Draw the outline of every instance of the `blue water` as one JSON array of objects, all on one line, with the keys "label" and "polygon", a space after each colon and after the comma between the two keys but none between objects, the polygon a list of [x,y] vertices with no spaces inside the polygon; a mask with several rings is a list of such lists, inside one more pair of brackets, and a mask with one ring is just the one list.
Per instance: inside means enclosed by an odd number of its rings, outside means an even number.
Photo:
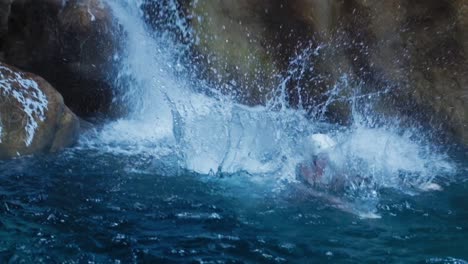
[{"label": "blue water", "polygon": [[56,155],[32,157],[0,162],[0,263],[158,263],[162,262],[181,263],[308,263],[313,262],[332,263],[464,263],[468,258],[468,182],[463,178],[467,172],[462,170],[456,181],[442,183],[444,192],[430,192],[412,196],[393,190],[380,190],[381,196],[377,209],[382,219],[364,219],[336,208],[326,200],[313,196],[301,185],[290,184],[279,192],[249,182],[248,176],[240,174],[225,177],[205,176],[167,168],[148,157],[93,152],[85,149],[75,149]]},{"label": "blue water", "polygon": [[[266,106],[248,107],[238,104],[235,97],[222,94],[198,77],[193,68],[204,66],[191,63],[189,52],[193,41],[190,29],[172,0],[145,2],[168,6],[160,12],[171,19],[161,22],[170,29],[181,30],[185,39],[181,43],[164,29],[150,29],[142,15],[140,1],[108,1],[116,21],[125,33],[117,38],[124,50],[114,56],[117,72],[115,88],[120,97],[114,100],[129,113],[116,120],[105,120],[100,126],[82,136],[77,146],[62,153],[0,161],[0,263],[384,263],[465,263],[468,258],[468,155],[434,143],[435,133],[374,116],[373,99],[385,95],[387,88],[376,94],[365,94],[347,81],[346,74],[329,91],[330,98],[323,106],[315,106],[316,115],[306,116],[303,109],[290,108],[284,96],[287,82],[303,77],[293,67],[302,67],[293,57],[291,67],[271,90],[275,95]],[[324,132],[338,144],[327,152],[331,165],[326,168],[326,176],[342,175],[346,179],[347,192],[337,193],[313,189],[297,180],[296,169],[303,162],[311,162],[310,135]],[[349,101],[352,106],[353,124],[346,128],[326,123],[321,117],[332,100]],[[425,192],[420,189],[430,183],[438,183],[444,191]],[[317,50],[305,56],[322,56]]]}]

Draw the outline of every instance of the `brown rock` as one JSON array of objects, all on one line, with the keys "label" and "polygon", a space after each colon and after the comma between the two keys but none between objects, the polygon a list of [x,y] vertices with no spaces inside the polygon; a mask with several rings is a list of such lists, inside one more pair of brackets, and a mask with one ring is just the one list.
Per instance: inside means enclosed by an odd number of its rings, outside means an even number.
[{"label": "brown rock", "polygon": [[[297,56],[301,49],[308,47],[314,49],[323,43],[332,41],[343,16],[343,2],[338,0],[325,2],[313,0],[275,1],[258,0],[252,1],[236,1],[218,0],[209,2],[199,1],[190,7],[189,13],[196,18],[191,21],[196,35],[200,41],[196,47],[205,59],[204,67],[210,69],[208,75],[213,79],[220,82],[222,88],[233,91],[241,102],[253,105],[266,103],[280,86],[281,79],[277,77],[280,73],[284,74],[293,67],[300,67],[300,65],[290,66],[291,60]],[[289,104],[297,107],[323,103],[328,99],[324,94],[341,78],[344,72],[350,70],[350,63],[344,51],[338,49],[332,44],[320,51],[320,55],[301,59],[305,71],[301,77],[293,76],[286,82]],[[333,119],[344,123],[349,113],[341,103],[334,103],[330,106],[340,114],[330,113]],[[233,79],[233,85],[226,85]]]},{"label": "brown rock", "polygon": [[[305,46],[300,43],[308,42],[310,48],[325,44],[319,55],[302,58],[300,64],[304,71],[300,75],[292,75],[287,83],[288,99],[292,106],[316,107],[328,99],[328,93],[345,73],[351,81],[348,87],[342,88],[338,96],[349,97],[357,82],[362,92],[377,92],[391,88],[390,92],[382,95],[374,110],[392,117],[399,116],[408,121],[427,124],[447,135],[454,137],[468,145],[468,30],[468,2],[464,0],[441,1],[437,0],[394,1],[360,0],[334,0],[330,1],[308,0],[278,1],[224,1],[220,0],[194,6],[194,15],[199,18],[193,20],[194,28],[201,40],[200,51],[218,60],[208,65],[221,75],[226,74],[235,79],[235,75],[228,75],[237,70],[237,75],[263,81],[268,79],[269,72],[284,73],[290,69],[287,62]],[[326,113],[329,120],[345,123],[350,113],[346,101],[331,103]],[[254,82],[246,87],[237,88],[245,95],[256,94],[248,91],[261,87]],[[279,85],[272,80],[261,91],[267,95]],[[263,100],[250,100],[261,104]],[[258,76],[259,69],[266,70]]]},{"label": "brown rock", "polygon": [[0,62],[0,159],[10,158],[23,155],[47,152],[55,152],[72,145],[77,139],[80,126],[79,121],[75,114],[66,107],[60,94],[46,81],[40,77],[32,74],[21,71]]},{"label": "brown rock", "polygon": [[[257,11],[265,6],[264,1],[257,1],[241,0],[237,1],[222,0],[210,2],[200,1],[189,11],[199,18],[192,21],[192,25],[199,40],[196,50],[205,57],[206,68],[212,69],[207,73],[228,93],[231,89],[237,93],[242,102],[255,105],[265,102],[267,94],[273,85],[273,77],[276,72],[277,65],[273,58],[272,50],[267,47],[265,41],[267,33],[262,20],[262,12]],[[233,85],[221,85],[229,82],[234,81]]]},{"label": "brown rock", "polygon": [[15,0],[11,6],[11,12],[9,16],[8,31],[2,46],[6,63],[37,74],[47,79],[64,97],[65,101],[73,111],[83,117],[89,117],[95,115],[109,112],[113,94],[112,83],[113,57],[116,51],[113,34],[115,30],[110,10],[101,0]]},{"label": "brown rock", "polygon": [[[188,12],[196,19],[191,20],[195,35],[200,40],[196,47],[198,52],[205,58],[205,67],[210,69],[207,75],[221,83],[221,87],[233,80],[234,85],[227,85],[228,89],[232,89],[241,101],[248,104],[263,104],[270,99],[272,92],[281,84],[277,74],[287,71],[292,57],[296,55],[298,50],[307,46],[310,39],[328,40],[336,26],[340,6],[333,1],[328,2],[311,0],[277,1],[257,0],[251,1],[243,0],[237,1],[218,0],[209,2],[199,1],[195,4],[191,5]],[[290,94],[293,105],[297,104],[299,94]],[[323,67],[326,74],[331,74],[337,67]],[[324,66],[317,63],[316,68]],[[315,45],[320,44],[316,40]]]}]

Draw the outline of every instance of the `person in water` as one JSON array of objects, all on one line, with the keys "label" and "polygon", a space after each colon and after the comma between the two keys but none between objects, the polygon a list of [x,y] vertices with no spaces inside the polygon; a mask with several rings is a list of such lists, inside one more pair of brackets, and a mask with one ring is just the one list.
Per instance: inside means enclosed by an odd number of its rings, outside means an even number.
[{"label": "person in water", "polygon": [[326,170],[330,170],[332,166],[329,154],[337,145],[335,141],[329,136],[325,134],[313,134],[307,138],[308,142],[307,143],[311,146],[310,150],[312,153],[312,158],[298,165],[298,174],[299,180],[312,187],[319,188],[326,188],[339,189],[344,186],[344,180],[337,174]]},{"label": "person in water", "polygon": [[[346,180],[343,174],[339,172],[339,170],[334,168],[335,166],[330,158],[330,153],[336,148],[337,144],[331,137],[325,134],[313,134],[307,138],[307,143],[311,146],[310,151],[312,154],[311,158],[299,164],[297,174],[298,180],[315,189],[327,189],[338,193],[345,192]],[[416,186],[412,187],[421,191],[441,191],[442,187],[436,183],[431,182]],[[366,181],[366,179],[357,175],[355,180]]]}]

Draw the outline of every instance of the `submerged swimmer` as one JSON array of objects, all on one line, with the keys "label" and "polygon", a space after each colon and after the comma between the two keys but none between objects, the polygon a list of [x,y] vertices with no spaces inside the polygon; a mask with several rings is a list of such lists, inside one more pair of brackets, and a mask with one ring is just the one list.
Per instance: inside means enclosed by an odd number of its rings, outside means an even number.
[{"label": "submerged swimmer", "polygon": [[311,159],[300,164],[298,168],[298,175],[299,180],[313,187],[328,187],[336,190],[343,187],[344,181],[340,175],[331,175],[331,173],[326,173],[326,170],[332,166],[329,155],[329,151],[333,150],[337,144],[332,138],[325,134],[314,134],[307,138],[311,147],[310,151],[313,153]]},{"label": "submerged swimmer", "polygon": [[[338,169],[339,164],[334,164],[330,157],[330,155],[337,146],[337,143],[329,136],[325,134],[313,134],[307,138],[312,156],[307,160],[299,164],[297,174],[298,180],[315,189],[324,189],[338,193],[345,192],[347,182],[345,174],[344,168]],[[442,187],[438,183],[429,182],[416,186],[412,186],[412,188],[422,191],[441,191]],[[371,180],[359,175],[350,180],[357,182],[369,184]]]},{"label": "submerged swimmer", "polygon": [[[362,218],[371,219],[381,218],[374,206],[368,207],[364,200],[359,200],[347,199],[348,195],[354,195],[355,189],[360,193],[368,193],[372,195],[377,194],[376,186],[370,175],[357,175],[352,173],[352,169],[348,169],[343,160],[335,158],[339,153],[338,144],[329,136],[325,134],[313,134],[307,138],[308,151],[312,154],[304,161],[297,166],[296,177],[303,184],[299,184],[299,188],[303,190],[306,194],[323,199],[330,205],[343,211],[357,215]],[[438,191],[443,190],[441,186],[433,182],[429,182],[415,186],[409,186],[413,190],[417,190],[425,192],[430,191]],[[400,184],[404,185],[406,184],[403,180]],[[367,166],[363,163],[362,166]],[[362,169],[365,173],[365,168]]]},{"label": "submerged swimmer", "polygon": [[327,185],[330,183],[330,179],[327,177],[325,177],[325,171],[329,165],[330,161],[328,151],[332,150],[336,146],[336,142],[332,138],[327,135],[323,134],[313,134],[307,139],[311,145],[311,152],[313,153],[311,159],[299,164],[298,171],[298,176],[300,181],[304,182],[309,185],[316,187],[320,185]]}]

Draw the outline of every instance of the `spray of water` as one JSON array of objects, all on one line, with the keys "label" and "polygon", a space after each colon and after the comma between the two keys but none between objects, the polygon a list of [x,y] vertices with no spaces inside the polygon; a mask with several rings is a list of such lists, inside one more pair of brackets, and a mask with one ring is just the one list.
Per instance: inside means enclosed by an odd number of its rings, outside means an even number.
[{"label": "spray of water", "polygon": [[[192,66],[181,64],[181,54],[186,54],[187,46],[176,42],[169,34],[149,29],[144,19],[140,2],[108,0],[117,22],[125,31],[124,40],[125,52],[116,56],[121,63],[115,89],[121,89],[122,99],[130,111],[126,117],[111,123],[83,140],[83,145],[106,151],[118,152],[128,155],[142,155],[160,161],[166,161],[174,167],[207,175],[246,174],[255,179],[275,182],[277,187],[297,181],[296,172],[300,164],[310,162],[315,153],[311,153],[309,136],[316,133],[325,133],[336,142],[336,146],[326,151],[330,162],[325,171],[325,177],[333,178],[339,175],[345,182],[342,195],[354,199],[374,200],[378,198],[378,190],[382,188],[394,188],[413,192],[430,183],[438,176],[449,174],[453,169],[446,156],[436,153],[431,145],[421,140],[420,133],[415,130],[403,130],[389,124],[377,126],[368,119],[369,112],[360,111],[358,106],[353,111],[354,123],[351,127],[343,128],[322,122],[324,111],[335,100],[348,101],[355,105],[365,104],[368,99],[384,94],[357,94],[353,96],[343,97],[340,91],[345,88],[349,90],[350,86],[345,75],[329,92],[327,102],[314,106],[311,116],[303,109],[290,109],[285,97],[285,87],[290,80],[303,78],[302,56],[320,56],[320,48],[305,51],[292,60],[289,71],[281,78],[272,101],[265,106],[246,107],[204,85],[202,80],[194,80],[189,73]],[[179,13],[175,22],[177,27],[184,32],[186,25]],[[172,0],[165,12],[177,11]]]}]

